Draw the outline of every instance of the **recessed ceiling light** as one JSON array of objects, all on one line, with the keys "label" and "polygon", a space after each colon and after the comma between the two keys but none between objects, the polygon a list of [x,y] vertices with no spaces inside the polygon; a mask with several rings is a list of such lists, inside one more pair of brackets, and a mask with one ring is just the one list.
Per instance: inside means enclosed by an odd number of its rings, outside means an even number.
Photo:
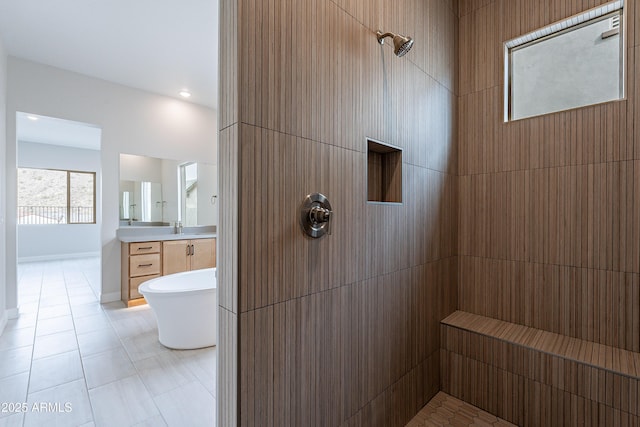
[{"label": "recessed ceiling light", "polygon": [[183,97],[184,98],[188,98],[192,95],[191,94],[188,90],[183,90],[179,92],[179,95]]},{"label": "recessed ceiling light", "polygon": [[28,118],[28,119],[33,121],[37,121],[38,119],[38,117],[30,115],[26,117]]}]

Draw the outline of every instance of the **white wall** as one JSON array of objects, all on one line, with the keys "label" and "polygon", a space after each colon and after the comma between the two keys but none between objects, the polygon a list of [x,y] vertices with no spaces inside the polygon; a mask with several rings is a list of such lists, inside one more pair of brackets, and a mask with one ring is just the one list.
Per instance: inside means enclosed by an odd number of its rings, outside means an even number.
[{"label": "white wall", "polygon": [[23,141],[18,141],[17,163],[18,167],[43,168],[96,172],[96,224],[48,225],[18,225],[17,241],[18,261],[29,261],[44,260],[92,254],[99,254],[101,249],[100,230],[102,204],[100,190],[100,151],[50,145]]},{"label": "white wall", "polygon": [[[6,207],[6,176],[0,172],[0,334],[2,334],[7,320],[7,308],[15,306],[7,304],[7,288],[8,278],[6,266],[7,251],[6,248],[6,233],[5,229]],[[6,80],[7,74],[6,51],[0,37],[0,165],[6,164]],[[13,287],[15,287],[15,278]]]},{"label": "white wall", "polygon": [[15,114],[20,111],[94,124],[102,128],[101,168],[102,172],[102,219],[101,236],[102,258],[102,302],[120,299],[120,243],[115,236],[119,223],[119,165],[120,153],[136,154],[168,159],[204,161],[217,164],[217,131],[216,114],[214,110],[171,98],[157,95],[74,73],[15,58],[9,56],[8,65],[7,115],[11,119],[7,123],[7,140],[15,142],[7,144],[7,258],[7,274],[10,282],[7,294],[8,307],[17,307],[17,299],[15,283],[16,271],[16,231]]}]

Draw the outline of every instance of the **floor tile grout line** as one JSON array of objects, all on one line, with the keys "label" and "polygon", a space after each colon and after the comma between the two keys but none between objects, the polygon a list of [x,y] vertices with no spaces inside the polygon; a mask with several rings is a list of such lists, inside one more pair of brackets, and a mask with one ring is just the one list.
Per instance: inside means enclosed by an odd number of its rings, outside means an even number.
[{"label": "floor tile grout line", "polygon": [[[40,283],[39,287],[40,289],[38,301],[38,307],[36,311],[36,320],[33,332],[31,358],[29,366],[29,371],[26,390],[25,389],[24,403],[28,402],[30,383],[31,385],[31,378],[34,358],[36,346],[36,340],[37,334],[38,322],[40,318],[40,312],[42,296],[43,285],[44,277],[44,272],[40,272]],[[24,427],[26,423],[28,412],[24,414],[22,420],[22,426]],[[19,295],[19,285],[17,289]]]},{"label": "floor tile grout line", "polygon": [[[68,287],[66,279],[64,276],[64,267],[61,271],[65,288],[65,292],[69,306],[71,319],[74,326],[73,331],[76,341],[77,349],[67,352],[59,353],[41,358],[41,359],[75,351],[77,352],[81,362],[81,367],[83,374],[83,378],[87,392],[87,399],[89,402],[92,414],[92,421],[95,422],[95,416],[92,404],[88,395],[88,388],[86,384],[86,377],[80,351],[79,343],[77,339],[77,332],[75,328],[75,319],[71,310],[71,302],[68,291]],[[39,297],[38,302],[38,308],[36,316],[36,325],[34,331],[34,341],[37,338],[36,332],[39,320],[49,320],[47,319],[40,319],[40,308],[43,297],[44,281],[45,274],[43,270],[41,273],[42,280],[41,280]],[[35,342],[34,342],[30,366],[27,393],[27,401],[30,393],[31,374],[34,358],[33,358],[35,351]],[[49,390],[62,385],[68,384],[77,380],[72,380],[67,382],[36,391],[33,393]],[[26,415],[23,418],[23,426],[26,422]]]},{"label": "floor tile grout line", "polygon": [[[87,376],[78,338],[78,334],[76,326],[76,320],[73,314],[73,310],[71,302],[69,295],[68,287],[66,277],[65,278],[65,290],[66,292],[73,324],[73,329],[75,337],[80,364],[83,376],[82,379],[85,387],[87,400],[91,411],[92,421],[95,425],[96,421],[95,410],[94,406],[89,394],[89,389],[87,381]],[[63,271],[63,277],[64,275],[64,269]]]},{"label": "floor tile grout line", "polygon": [[[145,389],[149,395],[152,401],[164,423],[168,426],[169,424],[157,403],[151,391],[143,379],[137,367],[124,343],[123,339],[120,335],[116,329],[113,324],[113,319],[105,312],[105,316],[106,316],[110,326],[120,342],[120,344],[124,350],[126,356],[129,360],[133,367],[136,373],[135,374],[139,379]],[[101,309],[104,311],[104,306],[100,304]],[[155,357],[156,356],[151,356],[148,358]]]}]

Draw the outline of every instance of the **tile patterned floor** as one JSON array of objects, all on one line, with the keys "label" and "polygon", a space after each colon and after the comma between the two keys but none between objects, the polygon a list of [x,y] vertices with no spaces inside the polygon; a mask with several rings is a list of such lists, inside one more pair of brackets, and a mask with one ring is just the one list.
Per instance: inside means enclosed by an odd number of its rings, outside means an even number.
[{"label": "tile patterned floor", "polygon": [[[49,262],[27,263],[18,265],[20,317],[9,322],[0,338],[0,403],[24,403],[29,410],[0,411],[0,427],[51,426],[215,426],[216,347],[200,350],[178,351],[167,349],[158,343],[155,317],[148,306],[125,308],[121,302],[100,305],[97,298],[100,281],[100,258],[87,258]],[[42,402],[54,404],[41,411],[36,410]],[[71,403],[71,411],[64,411],[66,402]]]},{"label": "tile patterned floor", "polygon": [[443,392],[439,392],[407,425],[407,427],[464,426],[481,426],[486,427],[490,426],[501,427],[515,427],[515,425],[494,416],[476,407],[462,401]]}]

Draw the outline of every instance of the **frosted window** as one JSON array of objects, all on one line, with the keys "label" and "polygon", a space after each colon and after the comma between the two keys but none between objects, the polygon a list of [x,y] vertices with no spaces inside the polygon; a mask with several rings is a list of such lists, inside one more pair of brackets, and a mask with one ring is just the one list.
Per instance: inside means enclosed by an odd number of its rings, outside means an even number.
[{"label": "frosted window", "polygon": [[515,120],[619,99],[623,98],[623,66],[622,9],[581,23],[517,46],[508,48],[507,55],[509,78],[507,119]]}]

